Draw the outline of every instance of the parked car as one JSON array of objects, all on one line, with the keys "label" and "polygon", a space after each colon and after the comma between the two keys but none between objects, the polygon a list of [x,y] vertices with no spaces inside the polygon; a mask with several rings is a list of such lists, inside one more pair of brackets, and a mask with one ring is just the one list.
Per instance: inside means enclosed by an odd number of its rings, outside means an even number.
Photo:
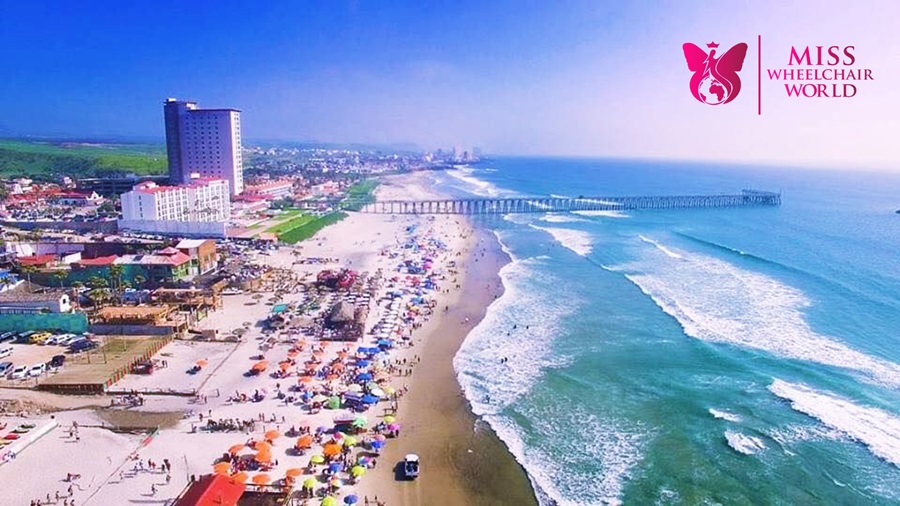
[{"label": "parked car", "polygon": [[57,344],[63,346],[67,346],[77,339],[84,336],[80,336],[73,334],[65,334],[57,340]]},{"label": "parked car", "polygon": [[85,339],[76,341],[69,346],[70,352],[74,353],[87,350],[96,347],[98,343]]},{"label": "parked car", "polygon": [[6,332],[2,334],[0,334],[0,342],[3,342],[9,340],[15,340],[17,333],[15,332]]},{"label": "parked car", "polygon": [[47,367],[45,363],[38,363],[40,364],[35,364],[29,368],[28,376],[34,377],[38,377],[46,373]]},{"label": "parked car", "polygon": [[64,364],[66,357],[65,355],[54,355],[49,363],[49,367],[52,368],[58,368],[62,366]]},{"label": "parked car", "polygon": [[13,351],[13,347],[0,347],[0,358],[4,358],[9,356],[11,355]]},{"label": "parked car", "polygon": [[10,362],[3,362],[1,363],[0,364],[0,377],[5,377],[13,368],[13,364]]},{"label": "parked car", "polygon": [[27,377],[28,373],[28,366],[21,365],[16,367],[10,375],[10,379],[14,380],[19,379],[23,379]]},{"label": "parked car", "polygon": [[46,340],[53,335],[49,332],[40,332],[30,336],[30,342],[36,344],[44,344]]},{"label": "parked car", "polygon": [[52,335],[45,340],[43,344],[48,345],[53,345],[57,344],[60,337],[60,335]]},{"label": "parked car", "polygon": [[20,332],[17,336],[15,342],[20,343],[28,343],[30,339],[30,337],[34,334],[38,332],[34,331],[23,331],[25,332]]},{"label": "parked car", "polygon": [[402,469],[404,477],[411,480],[415,479],[419,476],[420,468],[420,464],[419,457],[414,454],[407,454],[404,459]]}]

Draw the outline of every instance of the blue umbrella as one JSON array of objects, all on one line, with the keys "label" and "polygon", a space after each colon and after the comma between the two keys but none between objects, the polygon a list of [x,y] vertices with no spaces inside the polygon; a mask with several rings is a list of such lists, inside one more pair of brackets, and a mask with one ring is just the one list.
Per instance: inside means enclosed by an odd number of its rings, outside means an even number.
[{"label": "blue umbrella", "polygon": [[385,442],[380,440],[376,440],[371,442],[371,444],[372,448],[376,449],[380,449],[384,447],[385,446]]},{"label": "blue umbrella", "polygon": [[375,396],[368,394],[364,396],[363,396],[361,400],[363,403],[368,404],[374,404],[378,402],[379,398]]},{"label": "blue umbrella", "polygon": [[349,495],[344,498],[344,503],[348,505],[352,505],[358,502],[358,497],[355,495]]},{"label": "blue umbrella", "polygon": [[335,462],[330,464],[328,468],[330,472],[335,473],[342,471],[343,467],[341,463],[339,462]]},{"label": "blue umbrella", "polygon": [[356,381],[360,382],[363,381],[370,381],[373,379],[373,375],[370,373],[364,373],[357,375],[356,380]]},{"label": "blue umbrella", "polygon": [[357,366],[360,367],[367,367],[370,365],[370,361],[368,360],[361,360],[357,361]]},{"label": "blue umbrella", "polygon": [[393,346],[393,341],[386,339],[382,339],[377,341],[378,346],[386,346],[388,347]]}]

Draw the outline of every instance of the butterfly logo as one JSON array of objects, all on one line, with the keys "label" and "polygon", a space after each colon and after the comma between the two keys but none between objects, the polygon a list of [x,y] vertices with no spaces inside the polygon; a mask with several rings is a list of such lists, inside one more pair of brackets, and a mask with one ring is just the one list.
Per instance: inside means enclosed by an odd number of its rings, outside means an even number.
[{"label": "butterfly logo", "polygon": [[683,45],[684,55],[690,71],[694,73],[690,82],[691,92],[698,101],[711,105],[718,105],[728,103],[738,96],[741,88],[741,82],[737,73],[742,69],[748,48],[747,43],[738,43],[728,50],[720,57],[715,56],[719,44],[712,42],[708,44],[709,54],[695,44],[688,42]]}]

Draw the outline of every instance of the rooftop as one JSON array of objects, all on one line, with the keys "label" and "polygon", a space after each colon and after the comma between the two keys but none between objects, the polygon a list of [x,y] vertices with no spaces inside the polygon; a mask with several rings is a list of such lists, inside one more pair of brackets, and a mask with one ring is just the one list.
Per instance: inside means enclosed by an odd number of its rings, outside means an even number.
[{"label": "rooftop", "polygon": [[198,248],[210,240],[206,239],[182,239],[175,247],[178,249],[191,249]]},{"label": "rooftop", "polygon": [[65,290],[47,290],[40,292],[29,292],[24,286],[0,292],[0,303],[23,302],[52,302],[57,301],[65,294]]}]

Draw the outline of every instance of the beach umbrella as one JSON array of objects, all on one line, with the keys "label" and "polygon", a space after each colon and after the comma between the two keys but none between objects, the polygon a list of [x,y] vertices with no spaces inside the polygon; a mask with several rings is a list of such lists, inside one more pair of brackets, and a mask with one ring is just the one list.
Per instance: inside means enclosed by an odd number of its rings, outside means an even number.
[{"label": "beach umbrella", "polygon": [[282,372],[285,372],[289,370],[291,366],[292,365],[288,362],[281,362],[280,364],[279,362],[279,367]]},{"label": "beach umbrella", "polygon": [[310,458],[310,462],[313,464],[323,464],[325,461],[324,457],[320,455],[314,455]]},{"label": "beach umbrella", "polygon": [[331,480],[330,481],[329,483],[332,487],[339,488],[343,485],[343,481],[336,477]]},{"label": "beach umbrella", "polygon": [[328,400],[329,398],[321,394],[318,394],[313,397],[312,396],[311,402],[318,403],[322,403]]},{"label": "beach umbrella", "polygon": [[379,388],[371,388],[368,392],[372,395],[380,398],[385,397],[385,392]]},{"label": "beach umbrella", "polygon": [[277,439],[281,435],[279,431],[277,430],[270,430],[264,433],[264,435],[267,440],[272,440]]},{"label": "beach umbrella", "polygon": [[363,403],[368,404],[374,404],[378,402],[379,398],[372,395],[364,395],[361,400]]},{"label": "beach umbrella", "polygon": [[359,382],[370,381],[374,378],[372,374],[370,373],[362,373],[358,375],[357,374],[356,381]]},{"label": "beach umbrella", "polygon": [[352,505],[357,503],[359,498],[355,495],[352,494],[347,496],[344,499],[344,503],[348,505]]},{"label": "beach umbrella", "polygon": [[355,465],[350,469],[350,473],[354,478],[358,478],[362,476],[367,472],[366,468],[360,465]]},{"label": "beach umbrella", "polygon": [[359,465],[362,466],[366,466],[372,460],[369,456],[359,455],[357,460]]},{"label": "beach umbrella", "polygon": [[313,378],[310,376],[302,376],[298,378],[298,383],[309,383],[313,381]]},{"label": "beach umbrella", "polygon": [[377,441],[385,441],[387,437],[382,434],[377,434],[373,436],[373,439]]},{"label": "beach umbrella", "polygon": [[209,362],[205,359],[201,359],[196,362],[196,365],[200,367],[205,367],[208,363]]},{"label": "beach umbrella", "polygon": [[356,392],[360,392],[364,389],[361,385],[357,384],[352,384],[347,387],[348,392],[349,391]]},{"label": "beach umbrella", "polygon": [[326,401],[326,408],[329,409],[339,409],[341,406],[341,401],[339,397],[335,396],[333,396]]},{"label": "beach umbrella", "polygon": [[358,442],[357,438],[356,438],[352,436],[348,436],[344,438],[343,445],[346,447],[350,447],[355,446]]},{"label": "beach umbrella", "polygon": [[307,449],[311,447],[313,440],[312,435],[307,434],[298,438],[295,447],[303,449]]},{"label": "beach umbrella", "polygon": [[323,448],[323,453],[326,457],[333,456],[331,457],[340,455],[342,449],[341,445],[335,444],[326,444]]},{"label": "beach umbrella", "polygon": [[216,474],[226,475],[230,474],[231,468],[231,464],[228,462],[221,462],[214,465],[213,468]]},{"label": "beach umbrella", "polygon": [[271,462],[272,458],[271,454],[268,452],[259,452],[254,457],[255,460],[260,463],[266,463]]},{"label": "beach umbrella", "polygon": [[367,367],[372,363],[368,360],[358,360],[355,364],[359,367]]},{"label": "beach umbrella", "polygon": [[365,416],[358,416],[353,420],[352,425],[353,427],[358,428],[362,428],[366,426],[368,422]]},{"label": "beach umbrella", "polygon": [[269,442],[263,441],[259,441],[254,444],[254,449],[258,451],[267,451],[271,450],[271,445]]},{"label": "beach umbrella", "polygon": [[341,463],[339,462],[335,462],[330,464],[328,470],[332,473],[337,473],[342,471],[343,467]]},{"label": "beach umbrella", "polygon": [[305,479],[302,485],[303,487],[304,488],[309,489],[313,489],[316,485],[318,483],[316,479],[312,477]]},{"label": "beach umbrella", "polygon": [[396,418],[392,415],[388,415],[384,417],[383,420],[386,423],[392,423],[396,421]]},{"label": "beach umbrella", "polygon": [[247,473],[242,471],[234,474],[231,479],[238,483],[245,484],[249,476]]},{"label": "beach umbrella", "polygon": [[380,449],[384,447],[385,445],[385,441],[379,440],[375,440],[371,442],[371,444],[372,448],[376,449]]},{"label": "beach umbrella", "polygon": [[387,429],[390,431],[395,431],[400,430],[400,424],[394,423],[387,425]]},{"label": "beach umbrella", "polygon": [[318,428],[317,426],[316,433],[318,434],[323,433],[328,431],[328,428],[323,426],[319,426]]},{"label": "beach umbrella", "polygon": [[391,386],[388,386],[384,388],[385,393],[388,395],[392,395],[396,393],[396,389],[395,388]]},{"label": "beach umbrella", "polygon": [[300,468],[291,468],[286,471],[285,474],[286,477],[296,477],[302,475],[304,471]]},{"label": "beach umbrella", "polygon": [[229,453],[233,455],[238,453],[244,449],[246,445],[242,444],[237,444],[232,446],[231,446],[228,451]]},{"label": "beach umbrella", "polygon": [[332,435],[332,439],[336,442],[340,442],[340,440],[344,437],[343,433],[339,431],[335,431]]},{"label": "beach umbrella", "polygon": [[327,496],[321,501],[320,506],[338,506],[338,500],[331,496]]},{"label": "beach umbrella", "polygon": [[252,480],[253,483],[259,485],[263,485],[267,484],[271,482],[271,479],[269,475],[265,474],[258,474],[253,477]]}]

